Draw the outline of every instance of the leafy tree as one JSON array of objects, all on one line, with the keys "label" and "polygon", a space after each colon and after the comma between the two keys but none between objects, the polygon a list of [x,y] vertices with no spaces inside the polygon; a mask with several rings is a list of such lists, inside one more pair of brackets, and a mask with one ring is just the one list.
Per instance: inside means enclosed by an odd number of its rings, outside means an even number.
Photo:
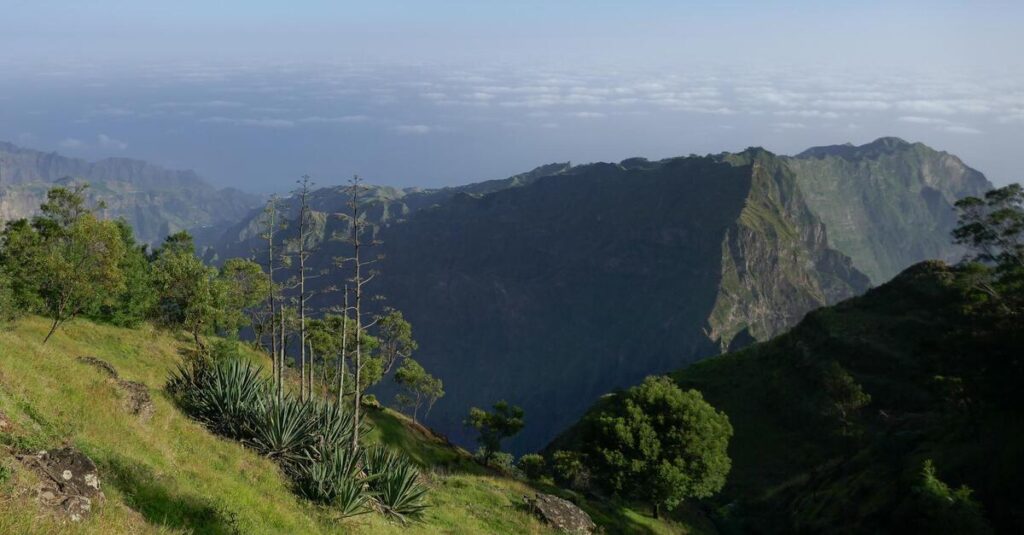
[{"label": "leafy tree", "polygon": [[388,307],[376,318],[377,336],[379,344],[377,354],[380,358],[384,376],[390,372],[394,365],[402,359],[407,359],[419,347],[412,335],[412,327],[409,322],[405,320],[403,314],[398,310]]},{"label": "leafy tree", "polygon": [[0,264],[6,272],[11,295],[17,309],[31,312],[42,313],[44,308],[40,293],[44,273],[43,268],[43,237],[27,219],[8,222],[0,238]]},{"label": "leafy tree", "polygon": [[955,535],[980,535],[992,533],[992,529],[987,520],[980,504],[973,498],[971,489],[964,485],[954,490],[938,478],[935,466],[931,459],[926,459],[924,463],[918,479],[906,501],[897,512],[897,520],[906,532],[921,533],[941,533]]},{"label": "leafy tree", "polygon": [[93,214],[80,208],[74,196],[62,188],[54,188],[48,196],[49,202],[42,206],[42,215],[36,220],[42,233],[40,291],[45,313],[51,320],[51,327],[44,340],[45,344],[61,325],[89,308],[108,302],[124,289],[124,278],[119,266],[126,251],[118,229],[114,223],[97,219]]},{"label": "leafy tree", "polygon": [[428,373],[417,361],[406,357],[395,373],[394,380],[403,388],[403,392],[396,396],[396,401],[399,406],[411,409],[414,421],[418,421],[418,412],[425,402],[427,406],[426,414],[428,415],[435,402],[445,395],[442,381]]},{"label": "leafy tree", "polygon": [[483,451],[483,463],[490,463],[496,453],[501,451],[501,441],[518,433],[524,426],[524,411],[520,407],[509,404],[503,400],[493,405],[493,412],[488,412],[476,407],[472,407],[464,424],[479,431],[477,441]]},{"label": "leafy tree", "polygon": [[0,325],[15,320],[19,314],[19,310],[11,286],[11,280],[2,269],[2,265],[0,265]]},{"label": "leafy tree", "polygon": [[532,480],[540,479],[544,474],[546,470],[546,462],[543,456],[536,454],[526,454],[521,456],[516,466],[521,470],[526,477]]},{"label": "leafy tree", "polygon": [[975,253],[969,258],[982,265],[992,267],[991,273],[975,267],[974,288],[1005,311],[1015,315],[1024,310],[1024,188],[1019,184],[1012,184],[1005,187],[986,192],[984,198],[968,197],[956,202],[959,213],[959,223],[953,234],[957,243],[967,246]]},{"label": "leafy tree", "polygon": [[583,455],[575,451],[558,450],[552,454],[552,462],[553,472],[556,482],[569,488],[576,490],[584,491],[589,490],[591,479],[591,472],[584,460]]},{"label": "leafy tree", "polygon": [[826,417],[838,419],[845,431],[849,428],[855,413],[871,402],[871,396],[865,393],[861,387],[847,371],[837,361],[833,360],[824,366],[821,377],[821,390],[824,399],[821,410]]},{"label": "leafy tree", "polygon": [[219,271],[219,282],[224,285],[224,313],[219,323],[220,327],[228,333],[236,333],[240,328],[252,324],[252,315],[254,310],[264,301],[269,290],[269,282],[261,266],[254,261],[238,258],[233,258],[226,261]]},{"label": "leafy tree", "polygon": [[137,243],[131,226],[122,219],[114,222],[124,247],[125,252],[118,266],[124,278],[123,290],[109,302],[102,305],[89,315],[94,319],[125,327],[134,327],[146,319],[155,303],[156,298],[146,245]]},{"label": "leafy tree", "polygon": [[669,377],[652,377],[613,398],[611,402],[585,421],[585,454],[599,484],[615,494],[651,503],[657,518],[662,507],[671,510],[686,498],[707,498],[721,489],[732,464],[726,450],[733,430],[726,415],[717,411],[695,390],[682,391]]},{"label": "leafy tree", "polygon": [[156,253],[152,268],[157,292],[157,302],[154,312],[156,321],[164,327],[185,329],[192,335],[198,349],[206,351],[200,337],[214,328],[222,318],[225,288],[218,276],[217,270],[206,266],[195,254],[188,233],[180,233],[167,238],[164,245]]}]

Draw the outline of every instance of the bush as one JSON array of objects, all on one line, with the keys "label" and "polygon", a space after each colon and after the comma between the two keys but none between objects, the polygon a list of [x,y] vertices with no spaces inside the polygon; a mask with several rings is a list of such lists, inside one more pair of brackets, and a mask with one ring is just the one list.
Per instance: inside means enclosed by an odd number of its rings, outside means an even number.
[{"label": "bush", "polygon": [[546,462],[543,456],[536,454],[525,454],[519,459],[517,466],[527,478],[535,480],[543,476],[546,471]]},{"label": "bush", "polygon": [[366,512],[369,496],[365,490],[365,482],[359,479],[361,461],[359,455],[355,455],[347,447],[333,447],[321,453],[318,458],[310,456],[299,463],[294,463],[291,473],[296,491],[299,495],[316,503],[337,506],[344,517]]},{"label": "bush", "polygon": [[288,467],[296,465],[314,455],[315,435],[317,420],[310,403],[288,396],[280,400],[271,401],[253,427],[251,443],[255,449],[265,456],[276,460]]},{"label": "bush", "polygon": [[976,535],[993,533],[979,503],[974,500],[971,489],[965,486],[953,489],[939,479],[933,461],[929,459],[924,462],[919,478],[897,516],[907,532],[928,533],[943,533],[959,535]]},{"label": "bush", "polygon": [[261,377],[262,368],[239,360],[229,360],[216,362],[200,357],[183,366],[173,373],[168,384],[168,390],[176,396],[180,405],[195,418],[203,422],[215,432],[233,439],[244,440],[252,438],[256,428],[263,419],[266,403],[270,396],[270,391],[266,380]]},{"label": "bush", "polygon": [[20,315],[13,290],[12,290],[9,278],[0,270],[0,324],[8,323],[14,320]]},{"label": "bush", "polygon": [[553,474],[557,483],[574,490],[583,491],[589,490],[591,479],[591,475],[589,470],[584,462],[583,457],[580,453],[572,451],[556,451],[552,456]]}]

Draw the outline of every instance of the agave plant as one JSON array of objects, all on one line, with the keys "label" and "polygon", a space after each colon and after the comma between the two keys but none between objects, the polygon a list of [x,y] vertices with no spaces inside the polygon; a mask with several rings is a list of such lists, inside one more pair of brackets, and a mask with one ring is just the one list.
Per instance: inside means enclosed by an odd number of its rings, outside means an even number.
[{"label": "agave plant", "polygon": [[293,466],[292,475],[296,492],[302,496],[316,503],[334,505],[345,517],[367,512],[370,497],[366,489],[366,480],[361,477],[361,456],[342,446],[325,451],[319,459],[309,456]]},{"label": "agave plant", "polygon": [[424,500],[428,490],[421,482],[419,470],[409,459],[383,448],[377,448],[367,452],[365,467],[367,475],[366,481],[380,510],[386,515],[402,522],[419,518],[428,506]]},{"label": "agave plant", "polygon": [[276,400],[269,402],[253,431],[253,435],[249,443],[260,453],[276,460],[288,468],[299,464],[313,454],[313,449],[316,444],[314,432],[318,423],[311,404],[292,397],[286,397],[279,401]]},{"label": "agave plant", "polygon": [[315,432],[317,436],[317,443],[320,448],[329,449],[336,446],[351,443],[353,414],[338,404],[314,399],[312,411],[317,422]]},{"label": "agave plant", "polygon": [[187,366],[179,366],[168,382],[168,390],[177,396],[182,407],[195,418],[205,423],[214,431],[231,438],[244,439],[250,437],[257,418],[263,411],[263,404],[267,391],[266,381],[261,377],[262,369],[248,362],[236,361],[224,361],[213,364],[206,361],[197,361]]}]

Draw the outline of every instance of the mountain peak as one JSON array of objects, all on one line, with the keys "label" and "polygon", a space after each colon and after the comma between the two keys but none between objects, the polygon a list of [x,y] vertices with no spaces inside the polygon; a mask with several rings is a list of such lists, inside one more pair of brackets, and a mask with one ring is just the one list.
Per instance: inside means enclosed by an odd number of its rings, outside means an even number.
[{"label": "mountain peak", "polygon": [[840,157],[848,159],[896,152],[904,150],[919,144],[909,142],[898,137],[881,137],[871,142],[858,146],[848,142],[844,144],[812,147],[796,155],[795,158],[822,158],[832,156]]}]

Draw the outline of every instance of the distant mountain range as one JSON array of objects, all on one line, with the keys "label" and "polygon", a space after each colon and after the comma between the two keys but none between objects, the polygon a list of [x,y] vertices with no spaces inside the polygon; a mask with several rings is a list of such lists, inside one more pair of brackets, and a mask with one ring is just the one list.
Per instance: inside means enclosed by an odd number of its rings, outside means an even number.
[{"label": "distant mountain range", "polygon": [[261,197],[233,189],[217,189],[193,172],[170,170],[138,160],[110,158],[94,162],[18,147],[9,143],[0,142],[0,222],[32,216],[44,198],[47,190],[56,185],[88,182],[90,197],[93,201],[104,201],[108,217],[124,217],[133,227],[139,240],[151,244],[159,243],[168,234],[181,230],[223,225],[247,216],[252,209],[260,204]]},{"label": "distant mountain range", "polygon": [[[883,138],[867,145],[818,147],[791,158],[760,150],[650,161],[640,158],[578,166],[554,164],[509,179],[434,190],[400,190],[378,186],[367,192],[368,217],[381,241],[380,276],[370,289],[407,314],[421,347],[416,358],[445,381],[447,394],[430,415],[429,423],[464,444],[469,439],[461,422],[470,405],[486,406],[502,398],[526,408],[528,426],[512,445],[518,451],[537,449],[574,421],[601,394],[714,354],[774,336],[794,325],[809,311],[861,293],[913,263],[930,258],[955,260],[962,252],[950,244],[955,198],[983,193],[992,184],[952,155],[893,138]],[[347,256],[347,245],[331,238],[348,233],[346,221],[333,215],[346,210],[344,188],[326,188],[313,194],[316,226],[312,240],[322,245],[313,269],[330,269],[336,256]],[[200,241],[210,261],[262,251],[256,210],[218,236],[204,235]],[[324,309],[337,303],[338,296],[320,295],[313,304]],[[342,282],[337,276],[313,283],[324,287]],[[286,211],[297,214],[295,199],[285,199]]]}]

